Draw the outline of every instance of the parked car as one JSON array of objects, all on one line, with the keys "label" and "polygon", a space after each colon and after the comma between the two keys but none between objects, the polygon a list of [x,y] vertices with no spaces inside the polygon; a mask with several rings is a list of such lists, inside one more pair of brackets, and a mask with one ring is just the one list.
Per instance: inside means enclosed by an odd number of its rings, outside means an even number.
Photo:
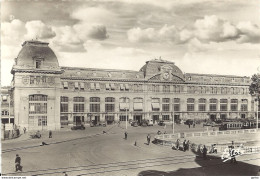
[{"label": "parked car", "polygon": [[148,126],[153,126],[153,119],[148,119],[147,122],[148,122]]},{"label": "parked car", "polygon": [[189,124],[192,125],[193,124],[193,120],[189,119],[187,120],[186,120],[184,124],[189,125]]},{"label": "parked car", "polygon": [[71,130],[85,130],[85,126],[83,125],[77,125],[79,126],[75,126],[71,127]]},{"label": "parked car", "polygon": [[159,121],[158,124],[160,126],[164,126],[165,125],[164,121]]},{"label": "parked car", "polygon": [[131,126],[135,127],[139,126],[138,125],[136,121],[132,121],[134,122],[131,122]]}]

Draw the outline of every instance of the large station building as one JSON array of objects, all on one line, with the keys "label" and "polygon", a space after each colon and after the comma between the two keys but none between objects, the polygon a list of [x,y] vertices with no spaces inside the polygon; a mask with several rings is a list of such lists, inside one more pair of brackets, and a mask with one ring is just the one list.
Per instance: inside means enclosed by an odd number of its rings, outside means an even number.
[{"label": "large station building", "polygon": [[110,124],[128,119],[139,121],[146,119],[153,119],[154,122],[162,120],[169,121],[180,119],[185,120],[190,119],[194,120],[217,119],[228,119],[255,118],[256,104],[249,93],[249,86],[251,82],[250,77],[237,76],[185,73],[172,62],[158,59],[148,61],[138,71],[67,67],[61,67],[55,54],[48,45],[48,43],[37,41],[26,41],[22,44],[22,48],[17,57],[11,71],[13,75],[12,85],[9,89],[5,89],[6,93],[2,93],[2,123],[13,123],[22,128],[25,127],[29,130],[58,130],[62,127],[92,122],[96,123],[103,122]]}]

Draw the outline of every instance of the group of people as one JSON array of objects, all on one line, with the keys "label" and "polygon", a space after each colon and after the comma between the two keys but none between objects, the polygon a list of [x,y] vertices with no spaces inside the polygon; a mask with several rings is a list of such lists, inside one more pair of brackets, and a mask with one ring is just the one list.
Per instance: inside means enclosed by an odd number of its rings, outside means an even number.
[{"label": "group of people", "polygon": [[[187,150],[189,150],[190,146],[190,141],[188,140],[186,141],[185,139],[183,142],[183,147],[182,148],[184,152]],[[180,150],[180,141],[178,138],[175,145],[176,150]]]}]

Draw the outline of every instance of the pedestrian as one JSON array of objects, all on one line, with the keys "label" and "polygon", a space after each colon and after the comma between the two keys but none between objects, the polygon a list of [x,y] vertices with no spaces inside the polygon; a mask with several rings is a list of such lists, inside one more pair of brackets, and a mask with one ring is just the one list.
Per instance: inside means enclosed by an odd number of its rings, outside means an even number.
[{"label": "pedestrian", "polygon": [[127,140],[127,132],[125,132],[125,140]]},{"label": "pedestrian", "polygon": [[207,158],[206,153],[207,155],[207,149],[205,145],[204,144],[203,151],[203,157],[205,161]]},{"label": "pedestrian", "polygon": [[188,140],[186,144],[186,148],[189,152],[190,145],[190,141]]},{"label": "pedestrian", "polygon": [[25,127],[23,129],[25,135],[26,131],[26,128]]},{"label": "pedestrian", "polygon": [[63,174],[64,172],[64,176],[68,176],[66,172],[64,170]]},{"label": "pedestrian", "polygon": [[188,123],[189,129],[190,127],[190,123]]},{"label": "pedestrian", "polygon": [[52,138],[52,131],[50,129],[49,134],[49,138]]},{"label": "pedestrian", "polygon": [[20,156],[17,154],[16,153],[15,165],[16,173],[18,170],[22,171],[21,160]]},{"label": "pedestrian", "polygon": [[193,122],[193,128],[195,128],[195,122]]},{"label": "pedestrian", "polygon": [[186,140],[184,140],[183,143],[183,150],[185,153],[186,149]]},{"label": "pedestrian", "polygon": [[150,142],[150,134],[148,134],[147,137],[147,143],[149,146]]},{"label": "pedestrian", "polygon": [[[236,156],[234,148],[234,146],[232,145],[231,147],[230,145],[229,152],[231,159],[231,163],[237,164],[236,157],[234,156]],[[233,144],[233,140],[232,143]]]},{"label": "pedestrian", "polygon": [[179,139],[177,139],[176,144],[176,150],[179,150],[180,143]]}]

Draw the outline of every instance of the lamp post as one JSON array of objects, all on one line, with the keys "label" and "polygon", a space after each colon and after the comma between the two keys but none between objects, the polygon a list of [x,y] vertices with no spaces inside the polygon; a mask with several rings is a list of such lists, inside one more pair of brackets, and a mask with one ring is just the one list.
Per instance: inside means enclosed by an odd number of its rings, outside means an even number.
[{"label": "lamp post", "polygon": [[127,107],[125,107],[126,113],[126,131],[127,129],[127,121],[128,123],[127,116]]},{"label": "lamp post", "polygon": [[256,128],[258,131],[258,115],[259,101],[259,95],[257,92],[256,99],[256,105],[257,103],[256,110]]},{"label": "lamp post", "polygon": [[173,121],[172,128],[172,132],[174,135],[174,102],[173,104],[173,113],[172,111],[173,118],[172,116],[173,120],[172,118]]}]

